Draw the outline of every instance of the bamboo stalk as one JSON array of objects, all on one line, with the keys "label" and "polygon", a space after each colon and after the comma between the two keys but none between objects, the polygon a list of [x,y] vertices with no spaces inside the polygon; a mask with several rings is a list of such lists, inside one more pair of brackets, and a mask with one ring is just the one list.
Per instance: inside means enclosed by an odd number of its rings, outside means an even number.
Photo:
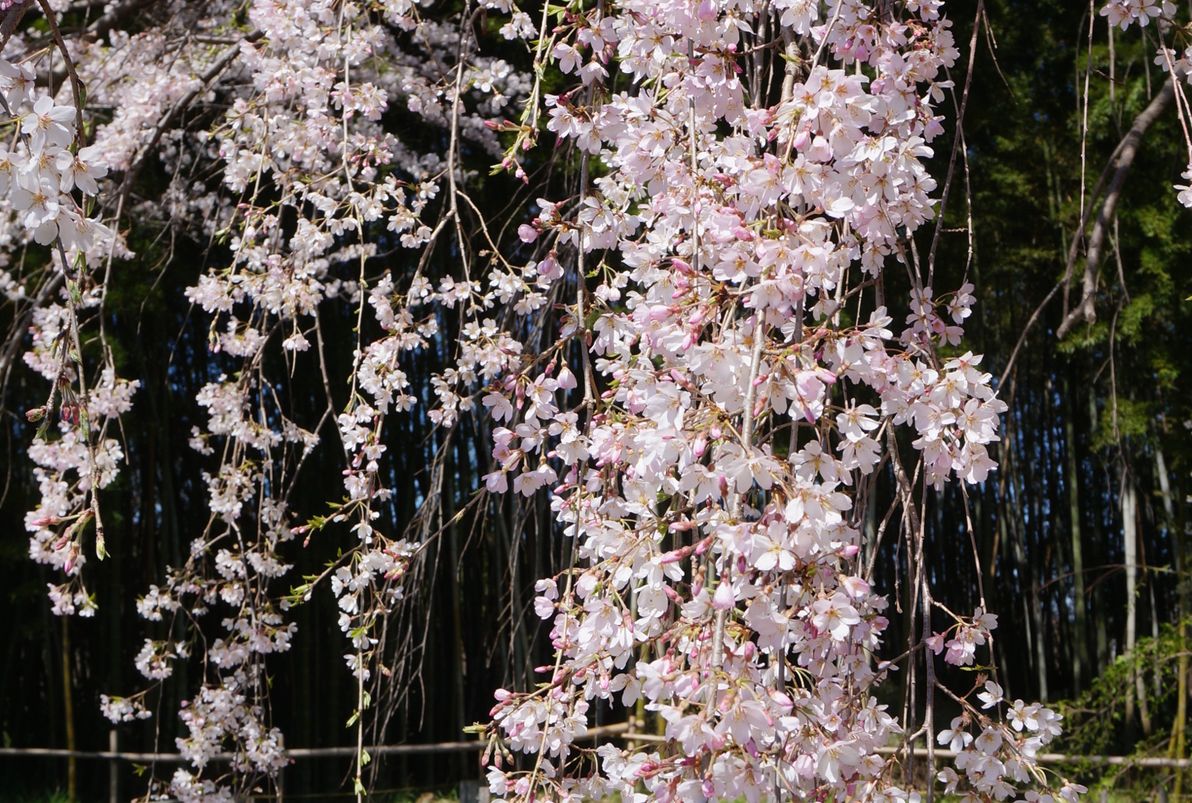
[{"label": "bamboo stalk", "polygon": [[[62,617],[61,621],[62,643],[62,685],[64,701],[64,718],[66,742],[68,751],[75,751],[77,745],[74,719],[72,682],[70,662],[71,648],[69,632],[69,617]],[[77,762],[75,756],[68,756],[67,769],[67,796],[70,801],[77,801]]]},{"label": "bamboo stalk", "polygon": [[[1156,444],[1155,452],[1156,472],[1159,483],[1165,517],[1165,524],[1172,546],[1175,561],[1177,589],[1177,613],[1180,654],[1178,660],[1177,695],[1177,709],[1169,746],[1168,758],[1184,758],[1186,749],[1186,732],[1189,661],[1187,651],[1187,631],[1185,620],[1189,614],[1188,585],[1185,575],[1184,534],[1177,521],[1169,475],[1163,450]],[[1184,773],[1181,769],[1176,771],[1173,787],[1174,799],[1182,799]]]}]

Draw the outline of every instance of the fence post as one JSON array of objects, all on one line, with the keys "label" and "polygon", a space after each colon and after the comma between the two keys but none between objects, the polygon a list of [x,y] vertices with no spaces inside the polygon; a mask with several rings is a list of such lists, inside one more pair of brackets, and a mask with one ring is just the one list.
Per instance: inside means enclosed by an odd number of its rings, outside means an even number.
[{"label": "fence post", "polygon": [[[119,770],[118,759],[114,757],[108,760],[109,768],[109,803],[119,803],[118,796],[118,776]],[[118,734],[116,729],[112,728],[109,732],[108,747],[109,752],[114,754],[118,752]]]}]

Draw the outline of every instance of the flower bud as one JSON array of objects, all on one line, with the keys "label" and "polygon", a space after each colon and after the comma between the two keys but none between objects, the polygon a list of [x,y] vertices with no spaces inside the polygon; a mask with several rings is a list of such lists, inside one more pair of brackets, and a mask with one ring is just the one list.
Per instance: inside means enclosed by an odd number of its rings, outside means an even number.
[{"label": "flower bud", "polygon": [[721,581],[714,595],[712,605],[717,610],[726,610],[734,605],[735,599],[730,583]]}]

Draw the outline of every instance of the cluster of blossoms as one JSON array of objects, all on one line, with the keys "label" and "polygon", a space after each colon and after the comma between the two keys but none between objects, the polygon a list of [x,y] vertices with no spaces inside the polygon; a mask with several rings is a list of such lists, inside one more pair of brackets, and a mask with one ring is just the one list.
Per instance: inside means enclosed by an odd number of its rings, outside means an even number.
[{"label": "cluster of blossoms", "polygon": [[95,146],[78,148],[77,113],[72,97],[67,105],[59,105],[53,97],[36,88],[36,74],[29,64],[16,64],[0,59],[0,92],[5,113],[17,130],[13,148],[0,148],[0,195],[6,198],[6,211],[41,245],[50,245],[60,238],[68,254],[79,251],[106,254],[111,234],[102,224],[87,215],[72,191],[77,190],[82,199],[98,193],[97,180],[107,174],[102,148]]},{"label": "cluster of blossoms", "polygon": [[[25,364],[51,384],[46,403],[27,411],[28,421],[40,425],[28,451],[41,499],[25,518],[31,559],[60,571],[66,579],[48,586],[54,614],[92,616],[96,607],[81,578],[86,558],[85,535],[94,530],[96,554],[103,558],[105,550],[97,492],[114,481],[124,454],[117,439],[107,436],[109,423],[131,408],[131,399],[140,383],[118,379],[109,364],[89,390],[79,352],[79,315],[102,304],[102,291],[91,284],[86,262],[108,254],[115,247],[112,231],[86,211],[107,171],[100,147],[82,147],[75,101],[64,86],[65,102],[38,87],[33,64],[0,59],[0,102],[10,134],[8,147],[0,148],[0,226],[5,244],[49,246],[54,273],[40,291],[50,290],[48,302],[30,309],[29,325],[30,347],[23,355]],[[0,264],[0,279],[10,300],[23,301],[30,295],[25,285]]]},{"label": "cluster of blossoms", "polygon": [[[166,0],[146,23],[71,47],[91,102],[115,111],[80,148],[77,110],[36,90],[32,66],[0,63],[0,84],[15,135],[0,158],[2,238],[56,246],[65,278],[62,298],[34,309],[28,362],[54,389],[40,417],[57,416],[57,437],[40,434],[31,448],[43,501],[28,517],[33,556],[69,575],[50,591],[57,614],[94,610],[78,578],[88,523],[101,533],[96,492],[113,481],[122,453],[106,425],[129,409],[137,386],[104,369],[88,391],[77,345],[78,314],[103,302],[76,264],[128,252],[83,202],[106,188],[128,214],[225,246],[185,297],[208,317],[215,370],[195,400],[206,416],[190,444],[205,459],[209,522],[195,533],[187,559],[140,599],[137,612],[163,637],[146,639],[134,662],[150,685],[167,681],[179,661],[203,660],[204,683],[184,706],[178,747],[191,763],[153,791],[174,800],[235,800],[284,764],[284,738],[268,717],[266,658],[289,650],[296,631],[285,612],[324,585],[334,597],[360,702],[380,663],[377,628],[393,610],[426,540],[384,533],[386,421],[417,407],[445,432],[470,415],[494,420],[489,494],[548,495],[559,533],[574,543],[575,565],[536,584],[535,611],[547,624],[555,660],[534,692],[497,692],[490,788],[504,798],[667,800],[810,798],[911,799],[916,793],[893,745],[916,737],[872,693],[888,673],[922,665],[934,698],[935,662],[970,667],[991,644],[992,614],[955,615],[933,602],[922,562],[924,489],[988,478],[1002,404],[978,356],[960,349],[974,287],[935,292],[934,251],[923,261],[912,236],[936,215],[937,185],[924,164],[944,126],[935,109],[952,86],[943,76],[959,57],[941,1],[621,0],[541,10],[540,22],[506,0],[482,2],[505,40],[522,41],[575,85],[559,94],[477,48],[471,18],[438,22],[408,0]],[[935,779],[951,793],[1072,799],[1081,788],[1043,773],[1033,758],[1059,731],[1055,712],[1004,697],[995,679],[957,699],[964,713],[926,738],[958,753]],[[578,195],[539,201],[511,249],[480,222],[489,265],[476,273],[463,218],[473,208],[460,151],[489,155],[528,182],[519,161],[544,129],[575,148],[582,163]],[[891,481],[924,621],[901,664],[874,661],[889,624],[886,599],[870,583],[883,532],[869,517],[881,478]],[[343,449],[342,489],[330,515],[299,523],[288,498],[307,455],[330,437]],[[577,746],[595,712],[612,705],[649,713],[665,744],[585,753]],[[286,594],[289,546],[340,523],[351,540],[327,571]],[[345,307],[356,321],[346,399],[334,399],[323,357],[320,309]],[[294,420],[277,391],[276,360],[323,375],[328,403],[320,421]],[[1112,0],[1102,12],[1121,27],[1170,19],[1169,2]],[[140,200],[124,191],[148,158],[169,167],[163,196]],[[463,273],[429,280],[425,258],[453,231]],[[431,348],[451,352],[450,366],[421,388],[402,367]],[[144,718],[147,691],[101,701],[113,723]],[[387,116],[431,129],[447,150],[399,140]],[[211,127],[196,137],[181,122],[189,105],[204,105]],[[385,261],[391,253],[420,254],[414,270],[391,274]],[[1166,66],[1185,76],[1192,54],[1161,51]],[[221,752],[232,756],[228,772],[211,778],[209,764]],[[23,284],[2,272],[6,297],[25,298]],[[527,97],[520,124],[495,119]],[[441,512],[433,489],[419,515],[426,522]],[[886,298],[887,270],[910,291]]]},{"label": "cluster of blossoms", "polygon": [[[549,488],[558,526],[576,545],[577,565],[538,584],[535,610],[550,623],[556,660],[533,692],[498,691],[492,739],[537,758],[521,769],[499,757],[489,773],[490,789],[503,798],[670,800],[848,797],[906,800],[914,794],[886,749],[903,726],[872,697],[872,687],[895,667],[872,660],[887,626],[885,598],[871,588],[864,563],[879,547],[862,536],[864,499],[873,492],[878,466],[894,464],[909,550],[922,547],[913,485],[900,461],[897,431],[910,428],[923,482],[939,488],[953,475],[973,484],[987,477],[1002,404],[974,355],[940,356],[958,343],[973,300],[971,284],[939,297],[920,282],[922,266],[907,236],[932,217],[934,182],[922,163],[942,126],[932,107],[950,85],[940,75],[958,57],[940,2],[906,2],[894,16],[865,2],[779,4],[625,1],[564,18],[551,56],[580,86],[546,100],[550,129],[607,168],[570,201],[539,201],[540,215],[519,234],[542,255],[522,272],[523,285],[577,293],[561,342],[494,383],[483,401],[498,423],[487,489],[528,495]],[[963,753],[956,764],[975,793],[1008,794],[1019,786],[1051,786],[1010,728],[985,717],[979,759]],[[578,746],[596,703],[640,707],[657,721],[667,749],[600,747],[593,758]],[[946,646],[949,663],[969,664],[994,622],[982,610],[943,634],[923,633],[912,659],[929,661]],[[884,297],[884,267],[892,262],[906,270],[913,287],[905,326],[896,330]],[[785,44],[785,72],[777,99],[762,84],[759,30]],[[1031,748],[1053,737],[1058,716],[1039,707],[1035,711]],[[582,381],[559,359],[576,333],[583,337]],[[567,282],[559,265],[572,261],[597,282]],[[631,90],[599,91],[614,70],[631,78]],[[924,618],[937,615],[923,580]],[[1059,781],[1057,793],[1072,798],[1080,787]],[[954,787],[961,777],[949,768],[939,780]]]},{"label": "cluster of blossoms", "polygon": [[[240,364],[234,375],[211,382],[196,397],[209,419],[191,436],[192,447],[215,460],[205,475],[212,521],[192,542],[189,560],[141,602],[141,613],[150,620],[174,616],[183,604],[192,618],[218,611],[219,636],[209,635],[203,656],[211,679],[180,713],[189,733],[177,742],[193,769],[175,773],[164,793],[182,800],[234,799],[256,779],[273,776],[284,763],[282,734],[269,723],[264,658],[289,649],[296,627],[285,619],[284,579],[290,568],[281,551],[297,536],[284,489],[318,439],[313,431],[290,419],[274,394],[263,362],[267,346],[276,331],[287,354],[309,350],[318,304],[337,299],[354,304],[363,290],[361,283],[336,277],[336,265],[360,263],[373,252],[363,242],[364,228],[387,222],[389,231],[417,240],[418,186],[399,182],[388,166],[405,153],[376,123],[389,90],[368,82],[366,64],[384,46],[381,30],[355,3],[261,2],[248,4],[248,19],[254,33],[214,57],[197,48],[187,59],[165,59],[151,52],[173,46],[173,39],[154,31],[111,44],[116,54],[154,64],[164,82],[197,90],[217,66],[239,87],[207,144],[179,140],[176,159],[183,164],[214,158],[224,166],[218,186],[194,185],[179,176],[173,215],[206,220],[211,233],[232,228],[231,263],[215,267],[186,292],[190,300],[211,316],[213,349]],[[123,114],[98,133],[133,159],[152,141],[159,112],[126,102],[145,117]],[[185,645],[150,641],[143,675],[156,682],[164,678],[154,668],[186,655]],[[227,751],[235,757],[231,771],[213,779],[205,774],[212,755]],[[124,99],[145,91],[142,80],[109,90]],[[219,10],[212,7],[191,22],[200,27],[219,25]],[[303,209],[297,227],[287,232],[283,217]],[[166,73],[179,68],[189,72],[180,83]],[[257,204],[254,191],[280,200]],[[227,201],[247,194],[249,201],[238,208]],[[331,585],[338,595],[344,593],[338,572]],[[352,554],[352,566],[369,562]]]},{"label": "cluster of blossoms", "polygon": [[[1031,783],[1034,770],[1033,763],[1038,750],[1060,734],[1059,715],[1038,704],[1027,704],[1017,698],[1011,706],[1005,702],[1001,685],[987,679],[976,696],[981,705],[979,710],[966,699],[962,700],[964,712],[952,720],[948,728],[939,731],[936,737],[938,744],[956,753],[955,769],[948,767],[938,772],[938,780],[949,794],[955,793],[961,785],[961,772],[973,791],[987,799],[1003,800],[1015,795],[1014,783]],[[1053,799],[1074,800],[1085,789],[1074,784],[1066,784]],[[994,719],[984,713],[990,709],[999,709],[1005,706],[1005,718]],[[1026,800],[1045,799],[1036,792],[1027,793]]]},{"label": "cluster of blossoms", "polygon": [[1130,25],[1135,23],[1144,27],[1154,20],[1163,19],[1171,20],[1176,11],[1176,5],[1170,0],[1110,0],[1100,11],[1100,15],[1106,17],[1110,25],[1126,30]]},{"label": "cluster of blossoms", "polygon": [[[139,614],[168,637],[146,638],[134,664],[151,686],[130,696],[105,698],[102,709],[114,723],[143,717],[148,693],[171,677],[179,661],[202,660],[205,681],[179,713],[186,732],[176,744],[192,765],[154,788],[154,794],[181,800],[235,799],[281,768],[284,742],[268,714],[265,658],[288,651],[296,630],[285,611],[323,585],[335,596],[349,651],[344,657],[363,688],[376,659],[373,629],[402,597],[402,579],[418,545],[373,527],[390,492],[381,480],[386,416],[409,410],[416,399],[399,361],[438,339],[438,310],[479,306],[470,283],[446,281],[435,290],[425,278],[374,278],[383,251],[429,249],[439,235],[424,219],[445,185],[468,178],[457,163],[463,146],[499,159],[502,151],[490,119],[527,92],[528,80],[500,58],[484,57],[457,20],[435,21],[409,1],[258,0],[215,3],[162,2],[141,24],[110,30],[105,40],[70,42],[74,68],[89,90],[88,102],[114,111],[94,132],[95,144],[66,161],[55,152],[69,142],[76,110],[37,106],[18,125],[29,128],[30,141],[3,163],[13,180],[12,205],[22,203],[26,152],[42,153],[41,167],[62,191],[94,192],[105,171],[93,161],[98,153],[124,183],[107,179],[100,194],[121,205],[118,212],[227,246],[185,296],[210,319],[210,349],[226,373],[212,377],[195,398],[206,419],[192,430],[190,444],[209,464],[204,476],[210,519],[194,533],[188,557],[137,603]],[[322,420],[295,421],[278,394],[267,353],[278,344],[287,365],[322,356],[319,308],[342,304],[361,322],[350,376],[347,406],[329,396]],[[90,486],[65,482],[62,472],[76,470],[103,487],[122,455],[115,440],[79,446],[70,434],[38,454],[47,502],[30,517],[39,527],[37,555],[78,573],[80,550],[62,550],[51,527],[69,521],[67,507]],[[344,452],[343,495],[329,517],[297,523],[288,498],[301,467],[329,422]],[[466,404],[467,385],[496,378],[513,360],[490,361],[489,342],[514,342],[488,321],[467,330],[474,365],[441,379],[435,419],[447,426]],[[287,546],[340,522],[355,541],[318,579],[290,589]],[[31,364],[49,375],[72,317],[53,306],[37,310]],[[85,247],[65,199],[53,218],[19,209],[37,241],[60,236],[69,252]],[[450,153],[426,151],[392,135],[384,116],[400,114],[451,137]],[[107,375],[89,397],[109,418],[127,410],[134,385]],[[143,199],[126,189],[149,160],[167,166],[168,185],[161,195]],[[196,135],[185,126],[190,106],[203,106],[215,114],[209,130]],[[55,593],[56,611],[69,614],[87,598],[73,587]],[[211,776],[211,758],[223,752],[233,757],[230,770]],[[28,69],[17,73],[22,87],[32,87]]]},{"label": "cluster of blossoms", "polygon": [[150,717],[151,713],[139,698],[114,697],[104,694],[100,698],[100,707],[103,715],[113,723],[129,722]]}]

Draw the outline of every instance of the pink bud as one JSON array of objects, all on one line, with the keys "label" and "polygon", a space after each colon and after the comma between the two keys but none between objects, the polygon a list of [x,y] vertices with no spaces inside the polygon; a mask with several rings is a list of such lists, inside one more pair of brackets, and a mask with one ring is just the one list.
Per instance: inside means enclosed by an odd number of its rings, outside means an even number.
[{"label": "pink bud", "polygon": [[660,322],[665,320],[671,316],[672,312],[672,308],[664,305],[659,305],[651,307],[647,318],[648,322]]},{"label": "pink bud", "polygon": [[[665,553],[659,558],[659,564],[664,565],[679,562],[689,555],[692,547],[684,547],[684,548]],[[671,525],[670,530],[675,533],[677,525]]]},{"label": "pink bud", "polygon": [[712,605],[717,610],[726,610],[734,605],[735,599],[731,588],[731,584],[726,582],[721,582],[718,587],[714,595]]},{"label": "pink bud", "polygon": [[538,238],[538,232],[533,226],[526,224],[521,224],[518,229],[518,235],[520,240],[525,243],[532,243]]}]

